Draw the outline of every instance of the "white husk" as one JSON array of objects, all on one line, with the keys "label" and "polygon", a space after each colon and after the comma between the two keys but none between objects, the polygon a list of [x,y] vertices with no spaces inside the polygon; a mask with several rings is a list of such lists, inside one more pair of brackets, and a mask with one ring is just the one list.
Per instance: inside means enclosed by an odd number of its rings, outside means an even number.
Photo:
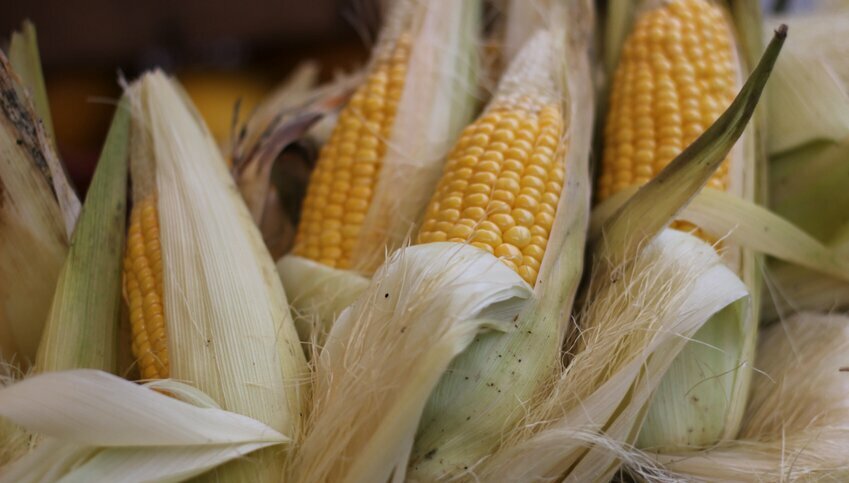
[{"label": "white husk", "polygon": [[[531,404],[522,429],[510,435],[499,450],[469,471],[482,481],[534,481],[567,477],[567,481],[607,481],[620,465],[619,459],[636,438],[650,397],[672,362],[691,336],[712,316],[731,304],[746,304],[748,292],[741,281],[724,265],[711,247],[690,235],[667,229],[629,265],[616,270],[614,279],[598,284],[580,318],[573,351],[577,353],[546,395]],[[595,272],[596,277],[611,273],[608,268]]]},{"label": "white husk", "polygon": [[222,463],[261,448],[287,442],[288,438],[259,421],[237,414],[210,407],[197,407],[101,371],[76,370],[47,373],[29,378],[0,390],[0,414],[42,436],[42,441],[34,451],[0,473],[0,482],[55,481],[61,476],[68,481],[175,481],[199,474]]},{"label": "white husk", "polygon": [[469,344],[477,333],[486,328],[505,330],[531,292],[530,287],[514,272],[485,251],[459,243],[434,243],[402,249],[394,253],[375,275],[366,291],[337,320],[317,361],[313,401],[305,437],[295,456],[290,480],[302,482],[335,481],[385,481],[394,474],[394,481],[402,481],[417,425],[428,396],[451,360]]},{"label": "white husk", "polygon": [[849,474],[849,378],[839,370],[847,365],[846,355],[849,350],[849,316],[802,313],[764,330],[758,352],[757,367],[760,372],[753,380],[753,390],[740,440],[724,444],[705,452],[677,455],[664,455],[658,458],[672,474],[670,478],[658,478],[658,481],[670,481],[677,476],[692,481],[845,481]]}]

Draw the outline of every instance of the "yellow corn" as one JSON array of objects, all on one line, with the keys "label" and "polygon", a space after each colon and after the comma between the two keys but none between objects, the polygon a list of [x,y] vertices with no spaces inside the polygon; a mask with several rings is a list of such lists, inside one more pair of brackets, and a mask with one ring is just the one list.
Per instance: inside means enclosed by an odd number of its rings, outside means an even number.
[{"label": "yellow corn", "polygon": [[410,48],[410,35],[401,35],[393,48],[377,58],[365,83],[358,88],[342,112],[330,138],[321,151],[315,169],[311,176],[295,241],[294,253],[320,262],[331,267],[350,268],[353,249],[357,243],[379,174],[386,149],[386,142],[390,136],[397,107],[403,91]]},{"label": "yellow corn", "polygon": [[[709,127],[731,103],[736,93],[737,71],[732,33],[722,9],[709,0],[672,0],[641,15],[625,45],[621,59],[614,76],[609,109],[604,132],[604,148],[598,192],[599,202],[630,186],[645,184]],[[729,163],[727,158],[707,185],[714,189],[727,190]],[[673,226],[680,229],[693,229],[692,225],[677,221]]]},{"label": "yellow corn", "polygon": [[132,209],[124,265],[124,295],[129,307],[132,336],[132,352],[138,363],[141,376],[145,379],[157,379],[169,377],[169,362],[163,306],[162,287],[162,261],[159,228],[155,196],[148,196],[136,204]]},{"label": "yellow corn", "polygon": [[555,103],[539,105],[526,97],[515,101],[502,101],[493,106],[475,122],[466,128],[448,157],[441,180],[429,205],[418,239],[419,243],[445,241],[468,242],[497,256],[531,285],[535,283],[554,219],[564,179],[564,168],[558,160],[557,153],[563,132],[561,107]]}]

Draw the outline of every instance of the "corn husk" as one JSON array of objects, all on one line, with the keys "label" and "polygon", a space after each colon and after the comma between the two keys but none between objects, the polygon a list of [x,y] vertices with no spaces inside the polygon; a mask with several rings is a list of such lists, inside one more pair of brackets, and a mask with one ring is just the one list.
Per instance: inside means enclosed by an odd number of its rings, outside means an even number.
[{"label": "corn husk", "polygon": [[[293,435],[299,432],[301,407],[305,392],[301,385],[306,374],[305,359],[290,316],[284,292],[260,235],[237,191],[211,136],[174,84],[159,71],[144,76],[128,89],[137,125],[141,127],[142,150],[131,157],[134,197],[149,195],[144,189],[153,189],[157,197],[163,260],[163,297],[172,377],[192,384],[228,410],[252,417],[285,434]],[[233,481],[253,481],[271,479],[280,474],[282,461],[272,452],[263,452],[261,464],[236,463],[223,468],[218,476]],[[140,170],[149,166],[148,178]]]},{"label": "corn husk", "polygon": [[0,87],[4,94],[0,103],[0,222],[0,308],[3,314],[0,321],[4,322],[0,328],[0,351],[6,361],[14,360],[26,366],[33,362],[58,276],[68,248],[68,228],[74,225],[63,210],[61,200],[62,186],[68,186],[51,144],[38,119],[27,96],[21,96],[22,88],[5,57],[0,54]]},{"label": "corn husk", "polygon": [[849,405],[849,387],[845,372],[840,372],[846,365],[846,354],[849,347],[849,316],[801,313],[789,319],[765,329],[761,337],[757,366],[759,373],[753,380],[753,395],[748,407],[740,439],[700,453],[661,455],[659,459],[669,472],[661,481],[672,481],[683,477],[688,481],[727,481],[731,482],[790,481],[844,481],[849,475]]},{"label": "corn husk", "polygon": [[366,291],[336,320],[316,363],[312,406],[305,436],[294,456],[289,480],[302,482],[345,481],[403,481],[416,429],[429,395],[452,359],[466,348],[482,330],[508,331],[531,289],[517,274],[489,253],[468,245],[456,243],[432,243],[398,250],[375,275]]},{"label": "corn husk", "polygon": [[[770,89],[770,155],[770,201],[772,208],[836,251],[840,249],[839,233],[849,227],[849,203],[841,180],[849,168],[846,158],[849,147],[849,72],[839,59],[845,58],[846,50],[842,43],[832,41],[849,29],[849,10],[826,10],[810,14],[785,16],[769,19],[769,23],[788,22],[796,33],[785,58],[777,65],[776,82]],[[769,267],[770,296],[763,301],[764,320],[774,320],[795,310],[833,310],[849,305],[849,285],[838,277],[828,276],[791,264],[772,260]]]},{"label": "corn husk", "polygon": [[421,422],[411,462],[411,478],[421,482],[458,476],[490,453],[523,416],[523,405],[542,389],[549,377],[557,371],[560,348],[570,322],[572,304],[583,269],[584,245],[588,220],[589,198],[588,164],[593,122],[593,99],[587,49],[593,15],[593,8],[583,0],[561,3],[527,3],[526,8],[540,8],[552,28],[537,29],[509,67],[494,98],[519,93],[552,95],[561,102],[569,147],[560,153],[565,169],[565,181],[534,295],[513,323],[514,329],[506,334],[492,333],[481,336],[452,364],[431,397]]},{"label": "corn husk", "polygon": [[[595,283],[577,323],[581,331],[570,350],[576,353],[565,370],[553,382],[542,397],[528,402],[528,414],[519,429],[511,434],[493,454],[467,472],[481,481],[541,481],[566,477],[566,481],[608,481],[618,468],[620,459],[636,437],[645,414],[645,408],[667,369],[699,327],[717,313],[729,307],[744,307],[749,297],[745,286],[723,263],[710,246],[690,235],[672,230],[666,230],[617,271],[616,283]],[[600,260],[593,270],[593,279],[608,279],[610,268],[605,260]]]},{"label": "corn husk", "polygon": [[[761,279],[759,255],[743,246],[724,246],[724,257],[729,266],[742,277],[754,300],[745,313],[720,313],[694,337],[695,341],[685,349],[659,388],[639,442],[640,447],[662,448],[709,445],[723,438],[733,437],[738,430],[747,393],[753,355],[757,327]],[[762,173],[764,160],[759,156],[758,133],[751,127],[743,132],[745,124],[738,124],[739,131],[718,127],[731,119],[721,119],[705,133],[730,138],[743,137],[731,151],[730,178],[730,192],[745,200],[758,201],[763,197]],[[621,224],[622,233],[607,233],[601,242],[614,246],[625,243],[629,248],[621,252],[626,257],[638,249],[645,232],[673,217],[684,203],[669,203],[664,207],[640,213],[632,211],[628,216],[636,221],[632,224]],[[642,10],[656,7],[660,3],[649,0],[643,2],[623,2],[611,4],[612,9],[623,8],[630,12],[610,12],[618,29],[608,34],[607,40],[623,39],[630,28],[631,19]],[[703,172],[686,180],[684,185],[674,185],[665,188],[670,197],[691,199],[702,183]],[[740,25],[755,24],[759,18],[757,6],[731,3],[740,31],[747,31]],[[748,36],[738,52],[739,65],[751,64],[759,51]],[[709,136],[701,136],[673,164],[687,158],[689,152],[698,152],[704,148],[699,144],[709,142]],[[758,82],[765,81],[775,59],[769,58],[763,70],[749,79],[764,76]],[[740,116],[748,118],[753,112],[738,111]],[[657,178],[663,182],[667,182],[662,171]],[[614,258],[612,266],[622,261]],[[698,371],[683,369],[697,367]],[[713,168],[705,167],[710,174]],[[752,88],[748,83],[743,89]],[[624,216],[624,209],[617,216]]]},{"label": "corn husk", "polygon": [[[241,128],[230,154],[234,178],[255,222],[262,227],[274,212],[269,212],[268,199],[274,189],[271,178],[273,168],[281,153],[289,146],[305,136],[326,117],[332,116],[349,97],[359,76],[342,77],[325,86],[315,87],[317,68],[314,64],[306,64],[294,72],[286,82],[269,95]],[[267,245],[275,241],[265,237]]]},{"label": "corn husk", "polygon": [[121,272],[126,226],[128,158],[130,115],[128,102],[122,102],[117,109],[81,214],[72,238],[72,243],[58,280],[36,361],[37,371],[57,371],[84,368],[98,369],[115,373],[118,369],[118,338],[121,304]]},{"label": "corn husk", "polygon": [[0,482],[76,481],[146,481],[153,482],[180,481],[199,474],[224,462],[241,457],[255,450],[284,443],[288,438],[259,421],[220,409],[196,389],[173,382],[156,386],[160,390],[167,390],[171,397],[100,371],[90,370],[43,373],[0,390],[0,414],[44,436],[36,449],[0,472]]},{"label": "corn husk", "polygon": [[[441,171],[443,157],[462,128],[470,121],[475,105],[475,79],[477,68],[475,44],[478,37],[480,6],[478,0],[459,2],[441,0],[430,2],[402,0],[393,4],[376,50],[386,48],[405,30],[411,32],[412,46],[404,90],[396,112],[395,121],[374,194],[361,231],[360,245],[355,251],[352,271],[339,270],[333,278],[345,286],[361,285],[361,274],[368,275],[383,262],[386,255],[402,245],[405,239],[414,233]],[[301,327],[328,327],[347,299],[340,302],[327,301],[328,311],[318,314],[311,311],[316,307],[308,298],[295,297],[292,308],[299,317]],[[287,287],[300,285],[304,277],[319,279],[326,277],[326,271],[301,257],[287,255],[284,266],[293,267],[291,274],[297,274],[299,278],[293,278],[287,270],[279,274]],[[321,335],[316,333],[316,341],[321,342]]]}]

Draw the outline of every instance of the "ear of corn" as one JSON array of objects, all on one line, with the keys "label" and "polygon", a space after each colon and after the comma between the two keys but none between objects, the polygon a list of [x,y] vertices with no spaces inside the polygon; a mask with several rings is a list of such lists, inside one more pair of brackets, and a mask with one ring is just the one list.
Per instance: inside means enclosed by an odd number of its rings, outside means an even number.
[{"label": "ear of corn", "polygon": [[80,217],[73,235],[71,247],[60,274],[40,345],[35,367],[41,372],[86,368],[114,372],[118,370],[118,335],[120,308],[121,253],[124,243],[127,191],[127,164],[129,133],[129,104],[123,101],[118,106]]},{"label": "ear of corn", "polygon": [[[176,86],[160,72],[148,73],[128,89],[138,127],[133,132],[131,166],[134,207],[128,239],[125,285],[134,330],[133,343],[144,377],[169,376],[194,385],[226,409],[252,417],[286,434],[298,434],[304,392],[300,386],[306,370],[305,361],[286,303],[286,297],[260,235],[234,185],[215,143]],[[273,479],[282,471],[280,459],[267,452],[261,454],[262,464],[236,463],[224,467],[218,477],[246,481]]]},{"label": "ear of corn", "polygon": [[49,159],[59,163],[27,97],[21,97],[22,90],[5,56],[0,53],[0,88],[4,94],[0,100],[0,149],[4,153],[0,158],[0,284],[0,311],[4,313],[5,328],[0,333],[0,350],[6,361],[15,360],[26,366],[34,361],[53,291],[68,248],[67,224],[57,194],[57,179],[64,178],[64,172],[51,170]]},{"label": "ear of corn", "polygon": [[[300,275],[296,280],[285,271],[279,272],[286,286],[300,285],[300,277],[315,272],[314,277],[324,278],[328,273],[312,261],[338,270],[334,277],[340,283],[356,287],[362,279],[357,273],[368,275],[382,262],[386,254],[402,245],[405,239],[412,236],[438,177],[442,158],[470,116],[474,105],[474,81],[477,64],[475,46],[479,28],[480,4],[476,1],[461,2],[400,0],[393,5],[363,82],[342,112],[330,138],[322,150],[309,184],[293,253],[285,262]],[[293,298],[293,307],[301,320],[301,328],[313,323],[327,328],[344,305],[328,299],[323,305],[327,310],[316,315],[313,300],[307,296]]]},{"label": "ear of corn", "polygon": [[[638,14],[631,40],[638,42],[625,46],[617,71],[606,129],[606,146],[603,163],[609,172],[602,172],[600,196],[604,198],[629,185],[643,183],[686,146],[690,145],[670,168],[698,150],[722,129],[718,127],[732,119],[726,115],[700,138],[693,140],[719,112],[712,110],[713,103],[730,101],[729,91],[739,75],[730,24],[719,6],[703,0],[677,0],[660,5],[650,5]],[[743,278],[755,300],[751,309],[744,313],[718,315],[696,334],[694,342],[684,350],[657,391],[638,444],[653,449],[707,445],[736,434],[746,397],[755,337],[760,288],[756,254],[733,246],[721,248],[727,261]],[[726,147],[723,156],[730,152],[725,176],[714,181],[717,188],[727,184],[729,191],[748,200],[757,200],[759,166],[753,138],[747,135],[733,151]],[[623,232],[608,231],[602,241],[603,247],[614,247],[618,253],[608,254],[614,267],[628,258],[618,256],[637,249],[644,239],[676,213],[681,205],[669,203],[669,209],[652,209],[650,226],[646,227],[647,216],[641,218],[642,227],[620,222]],[[718,166],[705,166],[701,174],[687,180],[687,190],[680,186],[669,187],[670,194],[686,203]],[[709,53],[718,57],[716,63],[701,61],[680,64],[689,54],[701,52],[702,47],[697,35],[725,36]],[[642,58],[659,68],[657,77],[638,77]],[[745,88],[761,89],[772,64],[761,70],[757,88],[750,83]],[[644,115],[644,125],[616,125],[639,117]],[[709,354],[700,353],[696,345],[716,348]],[[698,373],[676,369],[685,366],[700,366]],[[693,93],[700,109],[688,111]],[[711,20],[710,24],[693,31],[693,23]],[[615,171],[619,161],[634,170]],[[613,217],[628,219],[627,207]],[[649,190],[641,190],[635,197],[649,197]],[[663,174],[675,171],[671,169],[661,173],[662,183],[670,182]],[[650,161],[648,165],[635,162],[643,157]],[[649,87],[649,91],[638,92],[637,86]],[[743,122],[733,136],[742,134]],[[679,228],[690,230],[692,226],[678,224]],[[678,109],[666,112],[667,106]],[[715,99],[706,93],[720,96]]]},{"label": "ear of corn", "polygon": [[[535,296],[527,303],[508,334],[482,334],[450,367],[431,396],[422,419],[411,462],[411,477],[423,481],[461,475],[490,453],[523,417],[523,403],[532,399],[556,370],[560,348],[570,320],[568,315],[581,273],[589,197],[587,165],[592,127],[592,88],[584,49],[590,35],[586,27],[592,24],[592,8],[583,2],[554,3],[539,16],[552,20],[552,29],[538,29],[510,65],[487,111],[465,132],[446,165],[445,174],[433,198],[419,240],[427,242],[444,235],[489,251],[535,286]],[[537,136],[527,126],[527,111],[539,116]],[[465,170],[470,176],[466,190],[459,191]],[[491,126],[494,115],[506,118],[502,125]],[[487,181],[492,187],[486,192],[475,191]],[[448,224],[454,209],[462,216]],[[518,109],[508,101],[522,98]],[[450,204],[458,198],[463,202],[458,208]],[[561,20],[570,27],[556,27]],[[526,149],[530,156],[519,156]]]}]

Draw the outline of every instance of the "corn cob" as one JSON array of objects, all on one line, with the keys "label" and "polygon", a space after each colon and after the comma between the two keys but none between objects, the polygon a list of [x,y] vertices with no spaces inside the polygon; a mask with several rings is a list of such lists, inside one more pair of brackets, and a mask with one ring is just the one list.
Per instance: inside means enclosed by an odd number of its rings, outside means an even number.
[{"label": "corn cob", "polygon": [[[555,371],[573,298],[581,274],[589,198],[587,162],[593,106],[588,77],[582,49],[584,29],[570,30],[575,49],[565,47],[566,35],[558,21],[553,28],[534,28],[518,55],[511,61],[488,108],[465,132],[452,152],[423,223],[419,241],[425,243],[441,240],[468,243],[496,256],[536,290],[512,325],[510,334],[482,333],[451,365],[431,395],[421,421],[410,464],[412,479],[419,481],[434,481],[466,474],[467,470],[491,454],[526,410],[521,406],[534,397],[546,384],[547,377]],[[563,25],[592,25],[591,9],[580,2],[554,3],[541,14],[546,18],[563,19]]]},{"label": "corn cob", "polygon": [[138,363],[141,376],[145,379],[163,379],[169,377],[168,353],[162,294],[162,263],[158,216],[155,195],[150,195],[132,208],[124,267],[124,295],[128,305],[132,334],[132,352]]},{"label": "corn cob", "polygon": [[[707,0],[675,0],[640,16],[625,44],[620,62],[614,76],[608,114],[605,126],[602,171],[598,187],[598,200],[603,201],[626,188],[647,183],[711,125],[730,104],[736,93],[739,75],[731,30],[720,8]],[[728,157],[708,182],[708,187],[727,191],[730,161]],[[694,228],[689,224],[677,221],[672,227],[687,230]]]},{"label": "corn cob", "polygon": [[564,170],[559,149],[567,149],[559,144],[563,134],[563,118],[560,106],[543,99],[524,96],[498,100],[483,116],[466,128],[448,158],[443,176],[431,201],[418,239],[419,243],[446,241],[468,242],[497,256],[531,285],[535,283],[554,219],[564,179]]},{"label": "corn cob", "polygon": [[355,92],[350,102],[341,113],[329,140],[322,149],[310,180],[295,241],[294,253],[332,267],[351,268],[353,251],[356,247],[382,164],[397,109],[403,90],[410,50],[410,34],[401,34],[391,49],[379,51],[366,81]]},{"label": "corn cob", "polygon": [[[740,84],[742,70],[731,25],[725,12],[718,4],[708,0],[673,0],[646,3],[625,43],[613,80],[607,119],[598,200],[605,200],[626,189],[645,184],[662,170],[709,127],[731,103]],[[738,430],[751,373],[749,367],[754,349],[757,313],[753,308],[735,304],[712,317],[694,336],[695,342],[687,345],[671,367],[656,392],[637,443],[640,447],[662,449],[705,446],[735,435]],[[707,186],[751,200],[755,198],[756,186],[751,145],[744,141],[728,153],[717,170],[707,181]],[[753,298],[757,300],[759,284],[754,253],[733,247],[722,251],[726,262],[745,281]],[[676,219],[671,226],[679,230],[688,231],[710,243],[716,240],[692,224]]]}]

